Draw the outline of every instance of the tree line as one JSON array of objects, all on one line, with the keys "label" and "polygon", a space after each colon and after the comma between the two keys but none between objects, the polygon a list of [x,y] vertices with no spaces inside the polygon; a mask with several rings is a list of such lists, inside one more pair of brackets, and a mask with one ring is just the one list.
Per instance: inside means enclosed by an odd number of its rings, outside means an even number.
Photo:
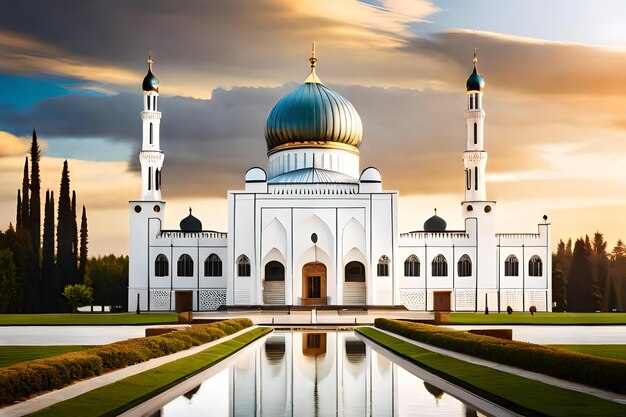
[{"label": "tree line", "polygon": [[40,164],[41,153],[35,130],[33,132],[29,155],[25,159],[22,187],[17,192],[16,222],[14,228],[11,223],[6,231],[0,231],[0,313],[30,313],[67,311],[67,307],[61,296],[63,289],[66,285],[82,284],[85,280],[88,251],[88,231],[86,209],[83,204],[79,230],[77,220],[77,208],[76,191],[70,191],[70,176],[67,160],[63,164],[58,201],[56,223],[55,229],[55,205],[54,192],[46,189],[43,213],[43,232],[41,221],[41,194]]},{"label": "tree line", "polygon": [[557,246],[557,251],[553,255],[552,282],[553,300],[556,304],[553,311],[578,311],[582,312],[599,311],[621,311],[626,304],[626,246],[620,238],[609,252],[602,233],[596,232],[591,240],[588,235],[578,238],[573,244],[571,238],[566,241],[560,240]]}]

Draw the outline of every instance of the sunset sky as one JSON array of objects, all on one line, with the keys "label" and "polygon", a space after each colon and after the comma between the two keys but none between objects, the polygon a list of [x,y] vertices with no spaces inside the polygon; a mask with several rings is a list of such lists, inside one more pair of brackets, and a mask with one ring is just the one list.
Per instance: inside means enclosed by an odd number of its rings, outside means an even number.
[{"label": "sunset sky", "polygon": [[226,190],[243,188],[243,175],[250,166],[266,166],[267,157],[263,131],[265,118],[275,102],[308,76],[311,41],[317,44],[317,74],[324,83],[352,101],[365,125],[360,167],[375,166],[382,171],[384,188],[400,190],[400,231],[419,230],[436,207],[451,229],[460,229],[464,179],[462,153],[465,147],[465,82],[471,71],[474,43],[479,55],[478,71],[485,77],[485,147],[489,153],[487,198],[497,200],[497,232],[535,232],[545,213],[553,225],[553,241],[602,231],[612,249],[617,239],[626,236],[626,1],[526,0],[425,1],[413,0],[186,0],[112,0],[70,1],[0,0],[0,228],[15,222],[16,195],[33,127],[43,146],[42,172],[43,188],[58,191],[63,159],[68,159],[73,189],[77,191],[78,203],[87,207],[90,236],[90,255],[128,253],[128,200],[139,199],[140,183],[138,152],[141,139],[142,81],[150,48],[155,61],[154,71],[160,81],[161,143],[164,152],[163,197],[167,203],[165,228],[176,228],[191,205],[206,229],[226,231]]}]

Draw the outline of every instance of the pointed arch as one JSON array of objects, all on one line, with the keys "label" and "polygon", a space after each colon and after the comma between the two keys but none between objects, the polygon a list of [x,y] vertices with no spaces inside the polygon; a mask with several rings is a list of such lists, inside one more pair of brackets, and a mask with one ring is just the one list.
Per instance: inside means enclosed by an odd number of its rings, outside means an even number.
[{"label": "pointed arch", "polygon": [[420,267],[421,267],[419,259],[415,254],[408,256],[404,263],[404,273],[405,277],[420,277]]},{"label": "pointed arch", "polygon": [[459,260],[457,263],[457,268],[458,276],[461,277],[467,277],[472,276],[472,262],[470,258],[467,254],[464,254]]},{"label": "pointed arch", "polygon": [[237,269],[237,276],[240,277],[247,277],[251,276],[251,268],[249,258],[245,255],[240,255],[237,259],[236,263]]},{"label": "pointed arch", "polygon": [[160,277],[169,276],[169,262],[167,256],[163,254],[160,254],[156,257],[155,262],[155,276]]},{"label": "pointed arch", "polygon": [[212,253],[205,259],[204,264],[204,277],[222,277],[222,261],[220,257],[216,254]]},{"label": "pointed arch", "polygon": [[391,262],[390,261],[389,257],[386,255],[382,255],[379,259],[377,266],[377,276],[382,277],[390,276],[389,275],[389,266]]},{"label": "pointed arch", "polygon": [[529,276],[533,276],[537,277],[543,275],[543,265],[542,261],[540,257],[536,255],[535,255],[530,258],[528,266]]},{"label": "pointed arch", "polygon": [[510,255],[506,258],[505,263],[505,276],[519,276],[519,262],[518,258],[514,255]]},{"label": "pointed arch", "polygon": [[194,264],[193,260],[190,255],[184,254],[179,257],[177,264],[177,276],[182,277],[194,277]]},{"label": "pointed arch", "polygon": [[443,277],[448,276],[448,267],[446,258],[441,253],[433,258],[431,265],[432,277]]}]

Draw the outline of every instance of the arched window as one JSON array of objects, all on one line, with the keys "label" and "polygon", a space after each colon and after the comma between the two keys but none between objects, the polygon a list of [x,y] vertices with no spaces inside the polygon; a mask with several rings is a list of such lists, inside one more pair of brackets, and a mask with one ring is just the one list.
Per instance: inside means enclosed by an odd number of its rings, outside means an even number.
[{"label": "arched window", "polygon": [[165,255],[161,254],[160,254],[156,257],[155,264],[155,276],[159,277],[168,276],[169,274],[169,264],[168,259]]},{"label": "arched window", "polygon": [[477,192],[478,188],[478,167],[475,167],[474,171],[475,181],[475,189]]},{"label": "arched window", "polygon": [[155,177],[155,184],[156,190],[159,190],[161,185],[161,172],[159,168],[156,168]]},{"label": "arched window", "polygon": [[542,261],[540,257],[536,255],[529,260],[528,270],[529,268],[529,276],[542,276]]},{"label": "arched window", "polygon": [[152,188],[152,167],[148,167],[148,190],[151,190]]},{"label": "arched window", "polygon": [[265,281],[285,281],[285,269],[282,263],[275,261],[270,261],[265,266]]},{"label": "arched window", "polygon": [[219,256],[215,254],[210,254],[206,259],[204,263],[204,276],[211,277],[222,277],[222,261]]},{"label": "arched window", "polygon": [[518,259],[515,255],[511,255],[506,258],[504,266],[505,268],[505,276],[519,276],[519,263]]},{"label": "arched window", "polygon": [[379,260],[377,267],[377,275],[380,276],[389,276],[389,266],[390,262],[389,258],[385,255],[382,255]]},{"label": "arched window", "polygon": [[149,128],[149,144],[153,144],[153,123],[150,123]]},{"label": "arched window", "polygon": [[251,273],[250,262],[247,256],[243,255],[242,255],[236,260],[237,266],[237,276],[242,277],[249,277]]},{"label": "arched window", "polygon": [[404,265],[404,275],[407,277],[416,277],[420,276],[420,264],[419,260],[416,255],[411,255],[405,260]]},{"label": "arched window", "polygon": [[467,277],[472,275],[472,265],[471,260],[469,256],[465,254],[459,260],[457,264],[458,276],[461,277]]},{"label": "arched window", "polygon": [[177,275],[180,277],[191,277],[194,275],[193,270],[194,269],[193,260],[189,255],[184,254],[179,257],[177,264]]},{"label": "arched window", "polygon": [[364,265],[360,262],[356,261],[352,261],[345,265],[345,282],[365,282],[365,269]]},{"label": "arched window", "polygon": [[440,254],[433,258],[431,265],[432,271],[432,276],[436,277],[441,276],[447,276],[448,272],[447,259],[442,255]]}]

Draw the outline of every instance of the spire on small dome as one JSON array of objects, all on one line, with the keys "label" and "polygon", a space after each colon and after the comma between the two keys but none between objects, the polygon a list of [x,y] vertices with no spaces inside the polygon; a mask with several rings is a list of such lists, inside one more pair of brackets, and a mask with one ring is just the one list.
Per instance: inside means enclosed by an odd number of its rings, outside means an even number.
[{"label": "spire on small dome", "polygon": [[190,206],[189,211],[189,216],[181,220],[179,224],[181,231],[186,232],[198,232],[202,231],[202,225],[201,221],[192,215],[192,210]]},{"label": "spire on small dome", "polygon": [[142,87],[145,92],[151,92],[153,91],[159,93],[159,81],[156,76],[152,72],[152,65],[154,62],[151,55],[151,51],[150,49],[147,62],[148,64],[148,71],[142,82]]},{"label": "spire on small dome", "polygon": [[312,50],[311,55],[309,59],[311,70],[311,72],[309,76],[305,81],[305,83],[314,83],[323,84],[321,81],[317,76],[315,71],[317,59],[316,56],[315,46],[315,42],[312,42]]}]

